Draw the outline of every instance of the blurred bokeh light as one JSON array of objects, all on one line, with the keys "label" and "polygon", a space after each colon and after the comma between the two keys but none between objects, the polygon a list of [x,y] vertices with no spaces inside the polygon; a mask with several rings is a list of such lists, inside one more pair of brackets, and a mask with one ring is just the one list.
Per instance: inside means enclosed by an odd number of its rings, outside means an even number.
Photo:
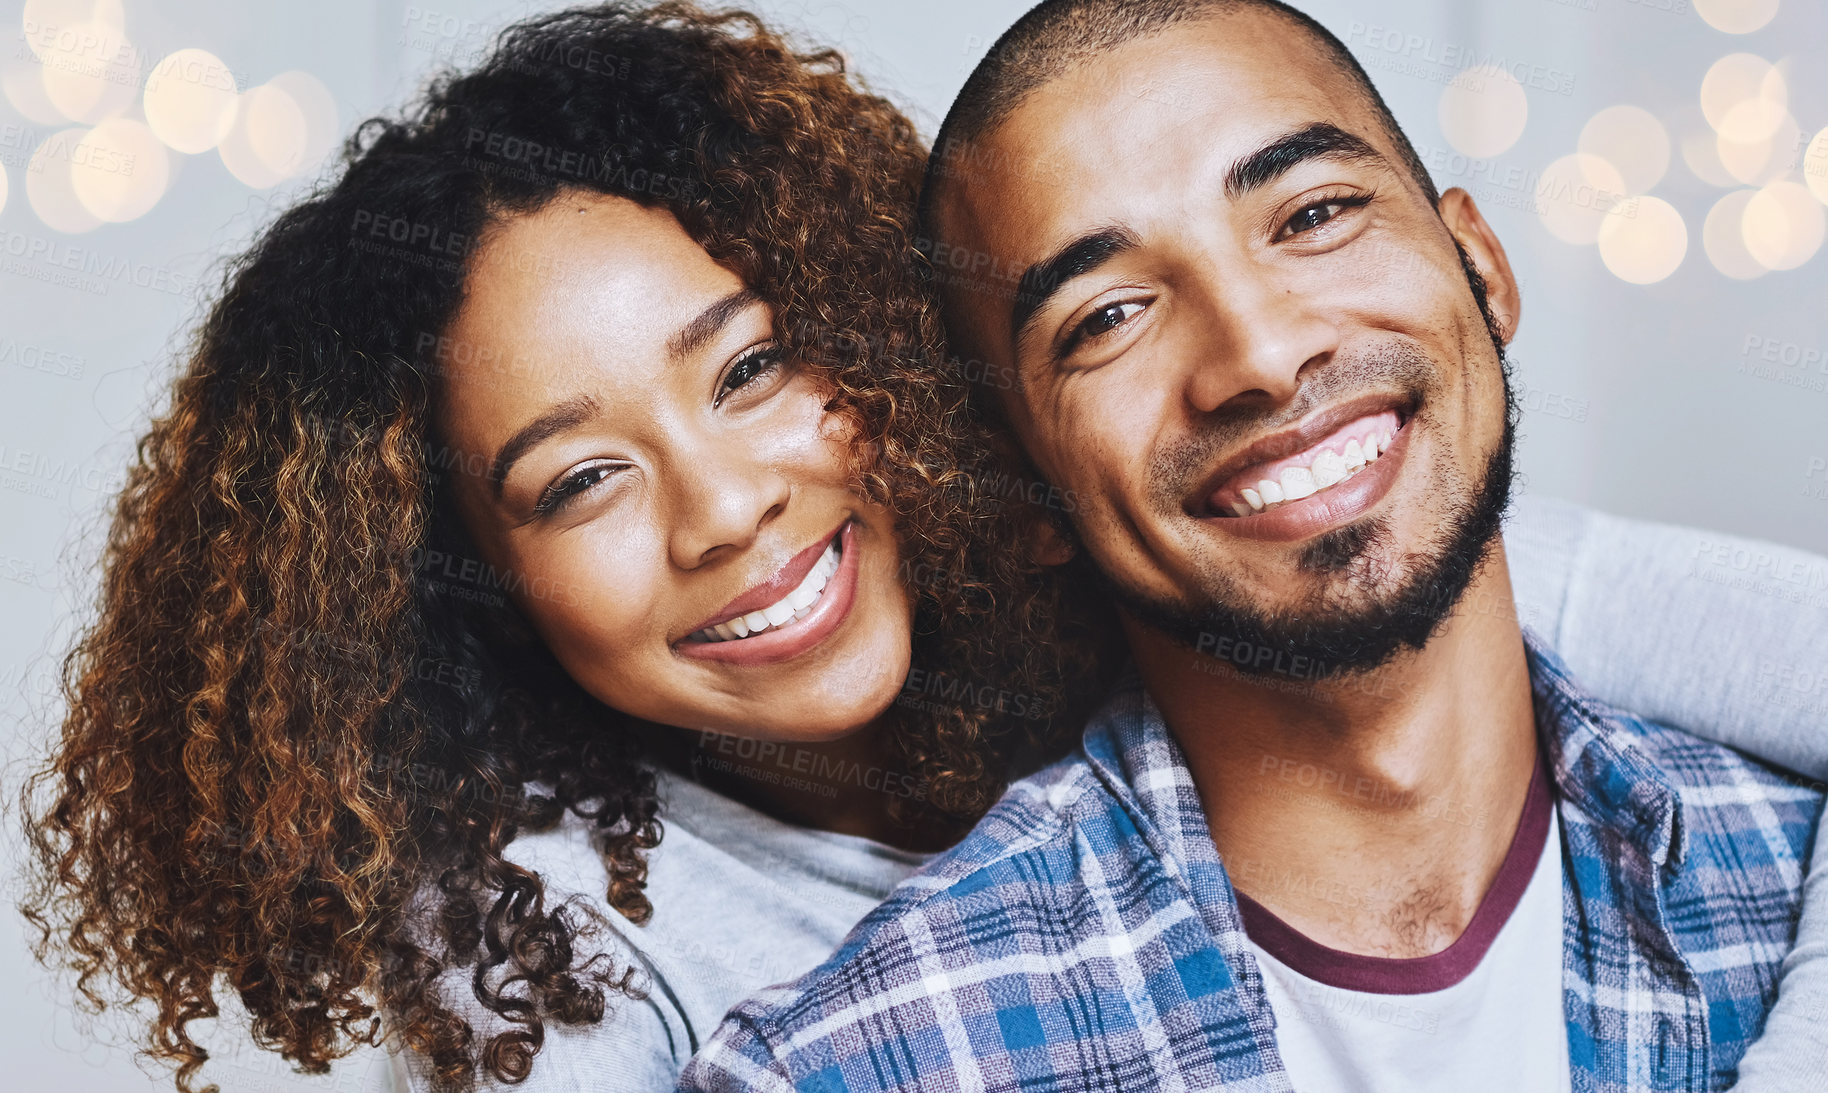
[{"label": "blurred bokeh light", "polygon": [[80,142],[70,168],[73,191],[84,209],[106,223],[131,221],[148,212],[164,194],[170,179],[169,153],[144,123],[119,117],[98,124]]},{"label": "blurred bokeh light", "polygon": [[25,182],[28,203],[41,221],[53,230],[74,234],[86,232],[98,227],[103,221],[84,207],[76,192],[72,175],[72,165],[82,141],[90,133],[86,127],[74,127],[51,134],[36,149],[27,168]]},{"label": "blurred bokeh light", "polygon": [[1514,145],[1527,125],[1528,103],[1524,88],[1512,74],[1497,65],[1482,65],[1460,72],[1442,92],[1438,109],[1439,123],[1443,134],[1455,149],[1469,156],[1485,158],[1500,154]]},{"label": "blurred bokeh light", "polygon": [[208,51],[193,48],[179,50],[165,57],[153,69],[145,86],[144,107],[147,123],[158,138],[175,151],[196,155],[214,148],[227,136],[234,124],[239,97],[234,75],[222,61]]},{"label": "blurred bokeh light", "polygon": [[1583,126],[1577,146],[1581,153],[1603,159],[1617,172],[1627,193],[1644,193],[1655,187],[1667,171],[1671,152],[1670,138],[1662,123],[1645,108],[1622,103],[1599,111]]},{"label": "blurred bokeh light", "polygon": [[1781,0],[1694,0],[1695,11],[1711,26],[1726,33],[1745,34],[1761,29],[1769,23],[1779,10]]},{"label": "blurred bokeh light", "polygon": [[1667,202],[1655,197],[1642,196],[1609,212],[1601,223],[1596,244],[1608,270],[1621,279],[1634,284],[1651,284],[1665,279],[1679,267],[1687,251],[1687,229],[1679,213]]},{"label": "blurred bokeh light", "polygon": [[1745,244],[1743,226],[1745,208],[1752,196],[1759,191],[1747,188],[1733,191],[1720,198],[1709,211],[1703,227],[1703,244],[1706,255],[1715,269],[1727,277],[1739,280],[1753,280],[1767,272],[1767,268],[1751,255]]}]

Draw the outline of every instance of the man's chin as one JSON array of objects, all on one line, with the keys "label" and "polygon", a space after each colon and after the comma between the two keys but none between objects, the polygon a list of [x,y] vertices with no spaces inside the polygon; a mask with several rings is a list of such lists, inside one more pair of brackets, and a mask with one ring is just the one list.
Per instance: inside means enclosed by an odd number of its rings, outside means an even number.
[{"label": "man's chin", "polygon": [[1193,649],[1229,661],[1241,670],[1263,675],[1287,674],[1289,664],[1302,663],[1306,679],[1377,670],[1405,651],[1421,651],[1437,633],[1497,543],[1511,489],[1510,429],[1488,462],[1483,480],[1437,520],[1416,522],[1439,529],[1435,534],[1396,532],[1392,517],[1374,517],[1330,530],[1302,546],[1282,585],[1290,594],[1269,602],[1259,591],[1264,580],[1249,582],[1221,572],[1208,583],[1203,603],[1164,603],[1112,584],[1110,592],[1136,620]]}]

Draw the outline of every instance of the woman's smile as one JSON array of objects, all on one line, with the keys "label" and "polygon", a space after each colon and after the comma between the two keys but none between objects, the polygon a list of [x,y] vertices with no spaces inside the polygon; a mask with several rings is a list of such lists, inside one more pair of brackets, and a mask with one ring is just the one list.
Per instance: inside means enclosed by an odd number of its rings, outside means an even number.
[{"label": "woman's smile", "polygon": [[747,666],[788,660],[817,646],[848,618],[856,593],[859,547],[855,544],[854,521],[848,519],[834,535],[803,550],[769,580],[748,590],[674,646],[680,655],[699,660]]}]

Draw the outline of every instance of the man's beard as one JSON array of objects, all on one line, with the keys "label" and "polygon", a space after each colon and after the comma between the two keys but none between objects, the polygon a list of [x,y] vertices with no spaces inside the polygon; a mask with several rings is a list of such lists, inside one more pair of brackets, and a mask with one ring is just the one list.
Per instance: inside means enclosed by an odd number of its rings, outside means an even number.
[{"label": "man's beard", "polygon": [[[1250,606],[1240,581],[1214,573],[1199,602],[1153,599],[1099,574],[1112,597],[1141,622],[1195,649],[1215,653],[1244,671],[1267,675],[1306,662],[1296,674],[1308,679],[1375,670],[1405,649],[1422,650],[1453,610],[1498,538],[1510,495],[1518,407],[1500,332],[1490,311],[1485,284],[1462,249],[1461,262],[1497,354],[1506,403],[1502,436],[1472,488],[1455,490],[1461,498],[1443,520],[1438,533],[1399,560],[1409,573],[1398,582],[1373,559],[1393,544],[1387,519],[1376,516],[1322,534],[1302,550],[1296,568],[1327,582],[1318,596],[1294,607],[1272,612]],[[1455,483],[1437,480],[1430,492],[1443,497]]]}]

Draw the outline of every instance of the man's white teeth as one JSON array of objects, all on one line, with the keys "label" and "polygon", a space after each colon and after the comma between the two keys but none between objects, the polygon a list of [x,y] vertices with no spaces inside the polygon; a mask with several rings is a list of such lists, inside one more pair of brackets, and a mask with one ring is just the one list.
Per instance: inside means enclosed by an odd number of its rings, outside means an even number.
[{"label": "man's white teeth", "polygon": [[1242,501],[1231,502],[1229,508],[1240,517],[1262,512],[1283,503],[1303,499],[1347,479],[1378,459],[1393,441],[1394,432],[1380,430],[1366,434],[1361,441],[1356,437],[1348,439],[1341,452],[1330,448],[1319,450],[1308,466],[1292,466],[1284,469],[1277,479],[1262,478],[1255,486],[1241,489]]},{"label": "man's white teeth", "polygon": [[1318,488],[1314,474],[1309,468],[1296,466],[1284,469],[1281,473],[1279,479],[1287,500],[1299,500],[1316,493]]},{"label": "man's white teeth", "polygon": [[1346,476],[1346,467],[1343,459],[1339,454],[1329,450],[1324,450],[1315,459],[1310,468],[1316,487],[1320,490],[1344,480]]},{"label": "man's white teeth", "polygon": [[838,542],[835,538],[798,586],[774,604],[702,630],[692,635],[693,639],[706,642],[728,641],[747,637],[802,618],[811,613],[826,586],[839,567]]}]

